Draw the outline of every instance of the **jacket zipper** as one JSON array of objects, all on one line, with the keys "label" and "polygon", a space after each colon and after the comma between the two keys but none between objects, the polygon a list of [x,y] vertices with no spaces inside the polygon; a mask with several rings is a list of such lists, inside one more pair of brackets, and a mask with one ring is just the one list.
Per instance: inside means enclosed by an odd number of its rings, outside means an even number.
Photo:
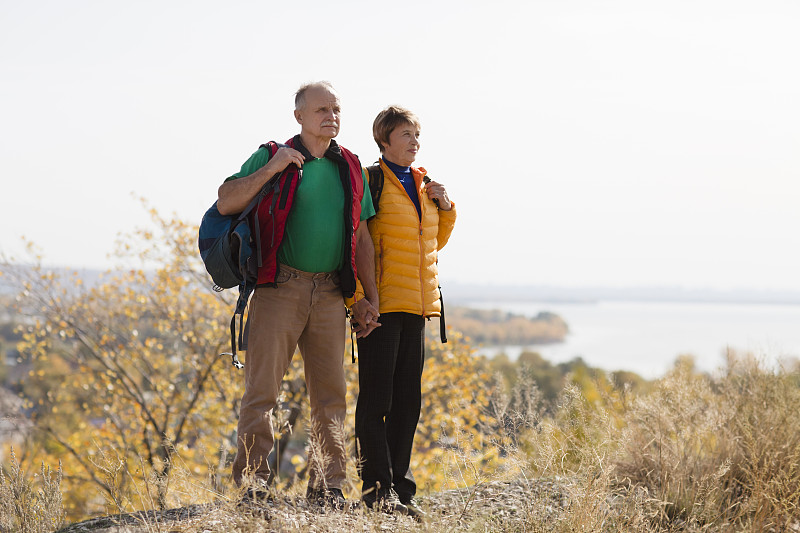
[{"label": "jacket zipper", "polygon": [[[419,219],[418,247],[420,260],[419,265],[419,272],[420,290],[419,292],[421,308],[421,315],[425,318],[425,301],[423,275],[424,259],[424,251],[422,235],[423,236],[424,202],[417,187],[417,193],[420,204]],[[381,236],[381,269],[379,282],[382,282],[383,267],[382,263],[383,249],[383,236]],[[396,185],[405,193],[405,189],[396,176],[392,173],[397,183]],[[412,201],[407,194],[404,194],[408,199],[411,204],[412,210],[417,211]]]},{"label": "jacket zipper", "polygon": [[[420,290],[419,292],[420,296],[421,309],[422,309],[421,315],[425,318],[425,300],[423,276],[424,262],[423,230],[424,210],[424,202],[417,189],[418,199],[420,204],[419,219],[419,233],[418,242],[420,258],[419,268]],[[414,207],[412,201],[412,209]]]}]

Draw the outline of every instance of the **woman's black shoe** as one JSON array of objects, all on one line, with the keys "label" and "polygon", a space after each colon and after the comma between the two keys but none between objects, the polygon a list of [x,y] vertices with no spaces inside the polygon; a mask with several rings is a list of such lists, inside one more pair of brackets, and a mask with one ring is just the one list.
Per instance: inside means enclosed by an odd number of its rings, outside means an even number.
[{"label": "woman's black shoe", "polygon": [[410,515],[409,508],[401,502],[397,494],[394,490],[384,491],[376,491],[375,489],[362,494],[362,500],[367,507],[371,509],[375,509],[390,514],[395,513],[405,515]]}]

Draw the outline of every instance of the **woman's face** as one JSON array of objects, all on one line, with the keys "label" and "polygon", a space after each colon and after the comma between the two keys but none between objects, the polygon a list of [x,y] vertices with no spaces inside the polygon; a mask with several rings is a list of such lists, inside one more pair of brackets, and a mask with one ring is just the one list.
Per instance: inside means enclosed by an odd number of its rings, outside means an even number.
[{"label": "woman's face", "polygon": [[394,128],[389,136],[389,144],[383,143],[384,148],[383,157],[391,162],[401,166],[411,166],[415,160],[420,144],[419,140],[420,132],[417,127],[410,123],[405,123]]}]

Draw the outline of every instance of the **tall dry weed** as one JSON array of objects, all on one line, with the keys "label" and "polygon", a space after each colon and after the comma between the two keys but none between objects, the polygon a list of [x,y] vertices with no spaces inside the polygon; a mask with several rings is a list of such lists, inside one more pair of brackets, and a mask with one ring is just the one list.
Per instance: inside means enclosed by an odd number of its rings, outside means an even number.
[{"label": "tall dry weed", "polygon": [[617,466],[618,483],[632,490],[645,492],[650,498],[644,504],[659,525],[704,528],[746,527],[755,530],[785,531],[798,526],[800,495],[800,393],[796,373],[768,370],[751,358],[738,358],[731,354],[726,372],[716,378],[695,373],[689,364],[680,364],[659,382],[654,393],[637,399],[626,416],[625,430]]},{"label": "tall dry weed", "polygon": [[621,479],[647,492],[657,504],[653,511],[661,522],[687,521],[691,522],[710,523],[715,521],[720,508],[718,501],[722,498],[720,480],[730,468],[729,457],[734,452],[728,439],[719,439],[729,418],[707,377],[695,374],[689,365],[681,364],[659,382],[653,394],[635,399],[632,408],[626,417],[625,442],[618,465],[618,473]]},{"label": "tall dry weed", "polygon": [[557,485],[560,501],[554,501],[551,494],[548,500],[535,502],[528,510],[528,524],[535,525],[533,531],[633,531],[630,527],[638,515],[629,516],[619,513],[613,506],[613,481],[616,471],[614,460],[620,445],[619,421],[607,406],[613,403],[611,398],[600,404],[588,402],[576,385],[569,381],[560,396],[552,416],[542,419],[538,425],[527,433],[523,450],[527,458],[531,478],[551,480]]},{"label": "tall dry weed", "polygon": [[[346,496],[359,498],[361,493],[357,480],[360,467],[360,459],[356,452],[354,439],[344,420],[333,420],[329,427],[323,428],[318,421],[309,422],[307,446],[308,476],[309,482],[317,484],[319,488],[328,488],[327,481],[330,477],[334,466],[338,469],[343,466],[347,474],[341,489]],[[343,450],[344,464],[339,463],[342,459],[330,455],[325,449],[326,442],[333,444],[327,447],[334,450]]]},{"label": "tall dry weed", "polygon": [[22,533],[45,533],[59,529],[64,523],[65,514],[60,487],[62,478],[61,464],[54,475],[50,468],[42,464],[39,476],[40,489],[35,489],[33,483],[27,479],[12,448],[10,455],[11,460],[8,470],[0,467],[0,531],[12,531]]},{"label": "tall dry weed", "polygon": [[800,524],[800,390],[797,370],[790,372],[781,368],[776,372],[766,370],[754,359],[733,359],[729,363],[727,372],[719,385],[719,393],[730,416],[727,438],[735,449],[735,454],[731,459],[730,473],[725,481],[735,499],[729,503],[728,514],[742,518],[757,528],[784,530]]}]

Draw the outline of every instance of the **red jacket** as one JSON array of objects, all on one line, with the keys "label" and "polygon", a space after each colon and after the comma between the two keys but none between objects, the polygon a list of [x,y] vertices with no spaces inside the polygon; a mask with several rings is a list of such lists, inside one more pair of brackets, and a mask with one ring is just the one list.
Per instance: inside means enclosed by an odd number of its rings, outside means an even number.
[{"label": "red jacket", "polygon": [[[258,267],[257,286],[266,285],[275,286],[278,272],[277,254],[284,235],[286,220],[291,209],[296,191],[303,172],[293,164],[284,170],[275,187],[264,197],[253,216],[258,223],[256,238],[260,238],[261,260]],[[361,166],[357,156],[332,140],[325,157],[337,163],[345,197],[345,205],[350,204],[352,209],[345,211],[345,249],[350,249],[350,261],[344,260],[340,275],[340,283],[345,297],[351,297],[356,289],[356,273],[355,253],[356,245],[355,232],[359,224],[361,212],[361,203],[364,192]],[[299,134],[286,142],[286,145],[299,151],[309,160],[313,158],[303,145]],[[271,158],[281,146],[272,141],[262,146],[269,148]]]}]

